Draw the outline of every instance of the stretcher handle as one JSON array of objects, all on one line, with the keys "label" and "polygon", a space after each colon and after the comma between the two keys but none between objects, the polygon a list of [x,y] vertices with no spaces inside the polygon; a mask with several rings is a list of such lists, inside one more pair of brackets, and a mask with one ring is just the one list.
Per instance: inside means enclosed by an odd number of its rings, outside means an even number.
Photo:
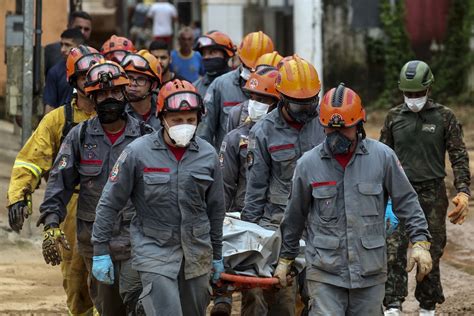
[{"label": "stretcher handle", "polygon": [[270,286],[279,284],[279,279],[274,277],[257,277],[238,275],[225,273],[221,273],[220,275],[220,279],[226,281],[238,283],[243,284],[255,284],[266,285]]}]

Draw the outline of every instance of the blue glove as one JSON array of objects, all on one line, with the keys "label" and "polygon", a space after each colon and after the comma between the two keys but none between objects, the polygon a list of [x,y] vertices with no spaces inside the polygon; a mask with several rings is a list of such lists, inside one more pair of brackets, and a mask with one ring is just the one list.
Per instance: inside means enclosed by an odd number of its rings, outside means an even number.
[{"label": "blue glove", "polygon": [[225,271],[223,261],[223,259],[219,259],[221,260],[214,260],[212,261],[213,269],[213,273],[212,280],[213,282],[217,282],[220,278],[220,274]]},{"label": "blue glove", "polygon": [[100,256],[94,256],[92,266],[92,273],[95,278],[99,281],[105,284],[114,284],[114,269],[112,261],[110,255],[102,255]]},{"label": "blue glove", "polygon": [[386,209],[385,214],[386,231],[388,236],[392,235],[396,229],[399,223],[399,221],[395,214],[393,212],[392,206],[392,202],[389,198]]}]

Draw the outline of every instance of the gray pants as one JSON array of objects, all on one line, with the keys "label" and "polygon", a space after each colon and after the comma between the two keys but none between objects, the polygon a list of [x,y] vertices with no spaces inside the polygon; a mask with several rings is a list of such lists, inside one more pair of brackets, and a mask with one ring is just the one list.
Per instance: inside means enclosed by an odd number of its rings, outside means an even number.
[{"label": "gray pants", "polygon": [[136,305],[143,288],[142,287],[141,279],[139,273],[135,270],[132,269],[131,258],[126,260],[120,261],[116,264],[120,267],[120,272],[119,289],[120,295],[127,309],[127,314],[133,313],[135,311]]},{"label": "gray pants", "polygon": [[295,280],[290,287],[282,289],[272,289],[264,290],[257,288],[245,291],[242,292],[242,305],[241,316],[295,316],[297,287],[297,283]]},{"label": "gray pants", "polygon": [[110,285],[102,283],[93,277],[92,270],[92,259],[90,258],[83,257],[87,269],[89,273],[88,282],[89,290],[89,294],[93,302],[95,307],[101,316],[115,316],[126,315],[126,308],[122,301],[119,292],[120,277],[121,273],[120,266],[117,262],[114,262],[114,284]]},{"label": "gray pants", "polygon": [[177,279],[173,279],[159,274],[147,272],[140,272],[140,276],[143,284],[143,291],[139,299],[137,306],[137,310],[143,309],[147,316],[152,316],[156,315],[163,316],[180,316],[184,315],[205,316],[207,307],[210,301],[210,286],[208,274],[191,279],[185,280],[184,273],[184,266],[183,264]]},{"label": "gray pants", "polygon": [[358,315],[362,316],[383,315],[382,303],[384,296],[385,288],[384,284],[377,285],[365,288],[349,289],[315,281],[307,280],[307,284],[310,295],[310,306],[309,315],[314,316],[318,315],[325,316]]}]

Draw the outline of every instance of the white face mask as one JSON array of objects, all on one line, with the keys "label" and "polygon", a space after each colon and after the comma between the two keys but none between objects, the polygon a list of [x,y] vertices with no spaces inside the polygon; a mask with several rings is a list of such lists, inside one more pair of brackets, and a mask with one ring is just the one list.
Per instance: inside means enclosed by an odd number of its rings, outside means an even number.
[{"label": "white face mask", "polygon": [[267,112],[270,106],[270,105],[253,100],[249,100],[248,105],[248,111],[250,119],[254,122],[255,122],[261,119]]},{"label": "white face mask", "polygon": [[170,138],[174,141],[176,146],[179,147],[187,147],[194,136],[196,129],[196,125],[190,124],[184,124],[176,125],[171,127],[170,128],[165,119],[165,124],[168,128],[167,131]]},{"label": "white face mask", "polygon": [[242,65],[242,69],[240,75],[244,80],[248,80],[250,76],[251,72],[249,69],[243,66]]},{"label": "white face mask", "polygon": [[418,98],[409,98],[405,96],[404,97],[405,104],[406,104],[409,109],[413,112],[417,112],[421,111],[426,103],[428,98],[426,94],[425,96]]}]

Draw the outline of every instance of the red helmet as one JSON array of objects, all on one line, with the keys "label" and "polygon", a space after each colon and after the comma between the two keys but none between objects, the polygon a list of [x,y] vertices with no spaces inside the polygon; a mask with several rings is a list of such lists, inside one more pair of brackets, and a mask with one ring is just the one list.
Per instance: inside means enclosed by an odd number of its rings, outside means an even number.
[{"label": "red helmet", "polygon": [[163,86],[161,88],[157,100],[157,115],[167,112],[192,111],[197,110],[199,114],[203,114],[204,109],[202,99],[197,90],[190,82],[183,80],[175,79],[168,82]]},{"label": "red helmet", "polygon": [[102,46],[100,51],[103,56],[108,60],[116,62],[120,64],[124,57],[129,53],[134,53],[137,51],[132,41],[124,37],[120,37],[112,34],[111,38],[106,41]]}]

